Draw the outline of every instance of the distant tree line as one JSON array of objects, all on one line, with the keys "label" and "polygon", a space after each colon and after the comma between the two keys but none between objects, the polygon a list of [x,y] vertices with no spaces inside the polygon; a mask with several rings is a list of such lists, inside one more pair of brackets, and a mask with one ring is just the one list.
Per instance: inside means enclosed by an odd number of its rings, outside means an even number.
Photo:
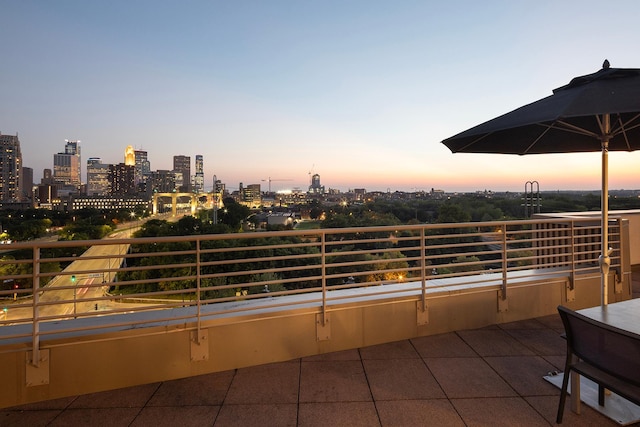
[{"label": "distant tree line", "polygon": [[[316,247],[273,248],[303,242],[298,236],[288,236],[261,238],[258,233],[254,239],[206,241],[200,249],[215,251],[201,254],[202,276],[215,275],[216,277],[203,279],[200,287],[211,288],[204,293],[205,298],[231,297],[240,292],[253,293],[264,292],[260,286],[241,289],[242,284],[270,281],[269,291],[319,286],[318,281],[305,279],[320,274],[319,268],[299,268],[318,265],[319,255]],[[461,195],[447,199],[398,201],[379,200],[368,203],[325,207],[318,203],[312,208],[325,215],[320,224],[323,228],[367,227],[422,223],[468,223],[522,219],[524,215],[522,200],[514,195],[510,196]],[[383,233],[367,233],[366,239],[360,232],[339,235],[347,243],[333,242],[326,257],[328,274],[356,276],[353,280],[370,282],[400,279],[407,276],[406,271],[417,264],[406,259],[419,256],[419,252],[404,242],[395,242]],[[145,237],[226,233],[240,231],[241,225],[252,213],[249,209],[227,198],[224,210],[217,211],[218,224],[211,222],[211,211],[202,211],[195,217],[185,217],[176,222],[149,220],[143,226],[136,236]],[[430,231],[439,244],[429,255],[438,255],[438,263],[433,265],[433,272],[438,274],[483,269],[474,262],[500,259],[499,255],[460,257],[454,246],[465,243],[469,252],[479,251],[485,243],[478,238],[461,234],[464,230],[453,228]],[[193,290],[196,286],[188,267],[174,269],[166,268],[119,273],[120,280],[142,281],[142,284],[116,288],[116,292],[146,293],[160,290],[167,291]],[[169,252],[176,253],[195,249],[194,243],[164,243],[149,245],[132,245],[132,253],[159,253],[158,257],[132,257],[127,260],[127,266],[195,264],[195,255],[164,255]],[[541,212],[562,212],[599,209],[599,197],[589,194],[549,194],[544,196]],[[617,198],[611,201],[611,209],[627,209],[640,207],[638,198]],[[239,261],[209,266],[205,264],[235,260]],[[334,286],[343,283],[339,278],[328,283]],[[260,270],[278,270],[270,273],[252,273]],[[373,269],[386,271],[376,274],[366,272]],[[179,277],[190,277],[184,280],[174,280]],[[526,252],[528,248],[524,245],[521,249]],[[406,238],[411,232],[404,232]]]},{"label": "distant tree line", "polygon": [[[239,260],[235,262],[204,267],[200,274],[214,276],[204,279],[200,286],[211,288],[204,294],[206,298],[232,297],[238,292],[252,293],[319,286],[319,281],[308,279],[321,273],[318,268],[303,268],[318,264],[319,255],[316,247],[274,248],[280,245],[305,243],[299,237],[289,236],[263,238],[258,234],[252,239],[206,241],[204,249],[212,250],[200,260],[204,263]],[[381,200],[359,204],[324,206],[315,200],[311,207],[311,217],[325,217],[318,223],[324,228],[365,227],[426,223],[470,223],[523,219],[524,213],[523,202],[518,194],[488,196],[484,194],[467,194],[443,199]],[[12,240],[27,240],[41,237],[54,229],[63,240],[85,240],[102,238],[115,229],[118,224],[132,220],[131,210],[109,212],[87,209],[71,213],[34,209],[26,211],[0,211],[0,223]],[[368,241],[357,233],[340,236],[351,243],[333,245],[327,257],[327,273],[356,276],[355,281],[373,282],[406,278],[406,271],[417,264],[409,259],[420,255],[404,241]],[[142,237],[219,234],[239,232],[252,211],[230,199],[224,199],[224,209],[217,210],[215,218],[212,210],[201,210],[195,217],[187,216],[176,222],[153,219],[144,222],[136,235]],[[161,290],[179,291],[193,289],[195,285],[189,268],[167,268],[118,273],[120,280],[135,280],[143,283],[115,289],[119,292],[143,293]],[[164,243],[152,245],[132,245],[132,254],[158,253],[158,256],[138,257],[132,256],[127,259],[128,266],[195,264],[195,255],[165,255],[195,249],[192,243]],[[595,193],[558,193],[542,193],[541,213],[600,210],[600,196]],[[451,235],[453,228],[430,231],[441,242],[445,233],[448,245],[442,245],[432,253],[445,256],[439,259],[441,264],[460,264],[459,269],[480,268],[468,265],[478,260],[473,257],[458,257],[452,247],[459,243],[483,245],[478,238]],[[613,196],[610,200],[610,209],[640,209],[640,198]],[[0,270],[0,275],[29,274],[29,264],[6,264]],[[71,256],[83,248],[51,250],[45,257]],[[27,259],[32,256],[29,250],[3,255],[4,260]],[[269,282],[267,289],[256,287],[241,289],[241,284]],[[67,265],[42,264],[47,271],[61,271]],[[441,274],[456,270],[433,265],[433,271]],[[366,274],[371,265],[388,272],[377,274]],[[259,270],[278,270],[270,273],[251,273]],[[329,285],[341,284],[341,279],[334,279]],[[145,212],[135,212],[137,218]],[[380,232],[379,238],[389,237]],[[347,267],[337,264],[353,263]],[[190,277],[183,280],[175,278]]]},{"label": "distant tree line", "polygon": [[[324,210],[326,218],[321,224],[324,228],[422,223],[484,222],[525,219],[523,201],[520,193],[504,193],[488,195],[481,193],[477,194],[462,194],[440,199],[436,198],[401,200],[392,200],[378,199],[368,203],[333,206]],[[600,211],[600,193],[580,192],[545,192],[540,195],[540,213],[578,212],[583,211]],[[609,210],[640,209],[640,196],[618,196],[612,195],[609,199]]]}]

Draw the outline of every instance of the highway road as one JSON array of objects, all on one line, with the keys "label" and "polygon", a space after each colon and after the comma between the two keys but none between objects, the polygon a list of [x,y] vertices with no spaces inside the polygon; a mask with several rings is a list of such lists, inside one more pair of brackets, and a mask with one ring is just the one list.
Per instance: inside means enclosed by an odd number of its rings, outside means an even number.
[{"label": "highway road", "polygon": [[[122,305],[109,300],[93,301],[91,299],[103,297],[110,285],[116,278],[117,271],[121,266],[129,249],[130,244],[94,245],[82,254],[64,270],[64,274],[54,277],[40,294],[39,300],[40,306],[39,317],[53,319],[75,317],[91,311],[107,311],[117,308],[122,308]],[[33,300],[30,298],[14,304],[6,304],[7,311],[0,311],[0,320],[31,321]],[[147,219],[143,219],[136,222],[132,227],[130,222],[109,235],[106,239],[130,238]],[[185,215],[160,214],[153,217],[157,219],[165,219],[169,221],[177,221]],[[145,304],[139,304],[127,303],[127,307],[145,306]],[[101,259],[85,259],[94,256],[101,256],[106,257]],[[97,273],[85,273],[92,270]]]},{"label": "highway road", "polygon": [[[103,297],[112,282],[116,277],[117,271],[121,266],[129,249],[129,244],[106,245],[92,246],[82,254],[64,270],[64,274],[54,277],[40,294],[39,299],[40,306],[39,318],[51,318],[74,317],[82,313],[93,311],[108,310],[114,308],[115,303],[105,300],[97,302],[90,299]],[[7,310],[1,320],[31,320],[33,299],[29,299],[18,304],[7,305]],[[139,227],[133,227],[112,233],[108,238],[129,238]],[[94,256],[106,257],[99,259],[87,259]],[[94,269],[96,273],[85,273]]]}]

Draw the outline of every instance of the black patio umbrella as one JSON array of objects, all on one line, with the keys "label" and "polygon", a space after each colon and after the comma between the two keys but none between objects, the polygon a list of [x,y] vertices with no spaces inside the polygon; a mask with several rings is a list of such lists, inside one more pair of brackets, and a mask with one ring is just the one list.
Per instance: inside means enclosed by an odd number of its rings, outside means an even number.
[{"label": "black patio umbrella", "polygon": [[602,277],[602,304],[607,305],[607,279],[610,263],[608,243],[608,151],[631,151],[640,149],[640,69],[618,69],[609,67],[609,62],[605,60],[603,68],[595,73],[574,78],[566,85],[554,90],[552,95],[507,113],[442,141],[452,152],[517,154],[519,155],[602,151],[602,252],[599,260]]}]

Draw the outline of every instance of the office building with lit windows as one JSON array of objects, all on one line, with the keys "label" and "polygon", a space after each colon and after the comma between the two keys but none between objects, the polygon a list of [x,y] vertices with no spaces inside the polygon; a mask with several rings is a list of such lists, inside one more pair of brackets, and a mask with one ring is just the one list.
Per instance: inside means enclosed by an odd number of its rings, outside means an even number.
[{"label": "office building with lit windows", "polygon": [[147,151],[141,150],[134,150],[135,166],[135,180],[136,184],[146,181],[151,172],[150,163],[148,159],[148,155]]},{"label": "office building with lit windows", "polygon": [[54,154],[54,161],[53,178],[55,182],[63,187],[68,187],[79,191],[81,184],[81,165],[80,167],[81,156],[80,141],[72,141],[66,140],[65,149],[66,151]]},{"label": "office building with lit windows", "polygon": [[17,135],[4,135],[0,133],[0,202],[6,203],[9,202],[19,202],[23,199],[21,182],[22,166],[22,159],[19,140]]},{"label": "office building with lit windows", "polygon": [[[183,192],[191,192],[191,178],[190,157],[182,155],[177,155],[173,157],[173,170],[176,174],[176,178],[179,180],[176,184],[178,191]],[[180,180],[180,176],[183,178]]]},{"label": "office building with lit windows", "polygon": [[89,158],[87,162],[87,194],[90,196],[101,195],[105,195],[109,194],[110,185],[109,178],[109,164],[103,164],[100,158],[93,158]]},{"label": "office building with lit windows", "polygon": [[195,155],[195,173],[193,185],[193,191],[196,193],[204,193],[204,177],[203,156],[201,155]]},{"label": "office building with lit windows", "polygon": [[126,165],[123,163],[113,165],[109,165],[109,194],[112,196],[126,196],[131,197],[136,195],[136,188],[134,180],[134,175],[135,167],[132,165]]}]

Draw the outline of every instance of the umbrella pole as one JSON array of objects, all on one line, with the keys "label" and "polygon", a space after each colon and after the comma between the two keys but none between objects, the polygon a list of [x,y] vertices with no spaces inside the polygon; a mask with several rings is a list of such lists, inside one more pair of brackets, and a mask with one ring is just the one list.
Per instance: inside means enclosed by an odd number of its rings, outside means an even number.
[{"label": "umbrella pole", "polygon": [[601,306],[605,307],[608,303],[608,275],[611,261],[609,256],[608,231],[608,149],[610,129],[610,118],[609,114],[603,114],[602,159],[601,214],[602,222],[601,227],[602,241],[601,254],[599,258],[599,262],[601,274]]}]

